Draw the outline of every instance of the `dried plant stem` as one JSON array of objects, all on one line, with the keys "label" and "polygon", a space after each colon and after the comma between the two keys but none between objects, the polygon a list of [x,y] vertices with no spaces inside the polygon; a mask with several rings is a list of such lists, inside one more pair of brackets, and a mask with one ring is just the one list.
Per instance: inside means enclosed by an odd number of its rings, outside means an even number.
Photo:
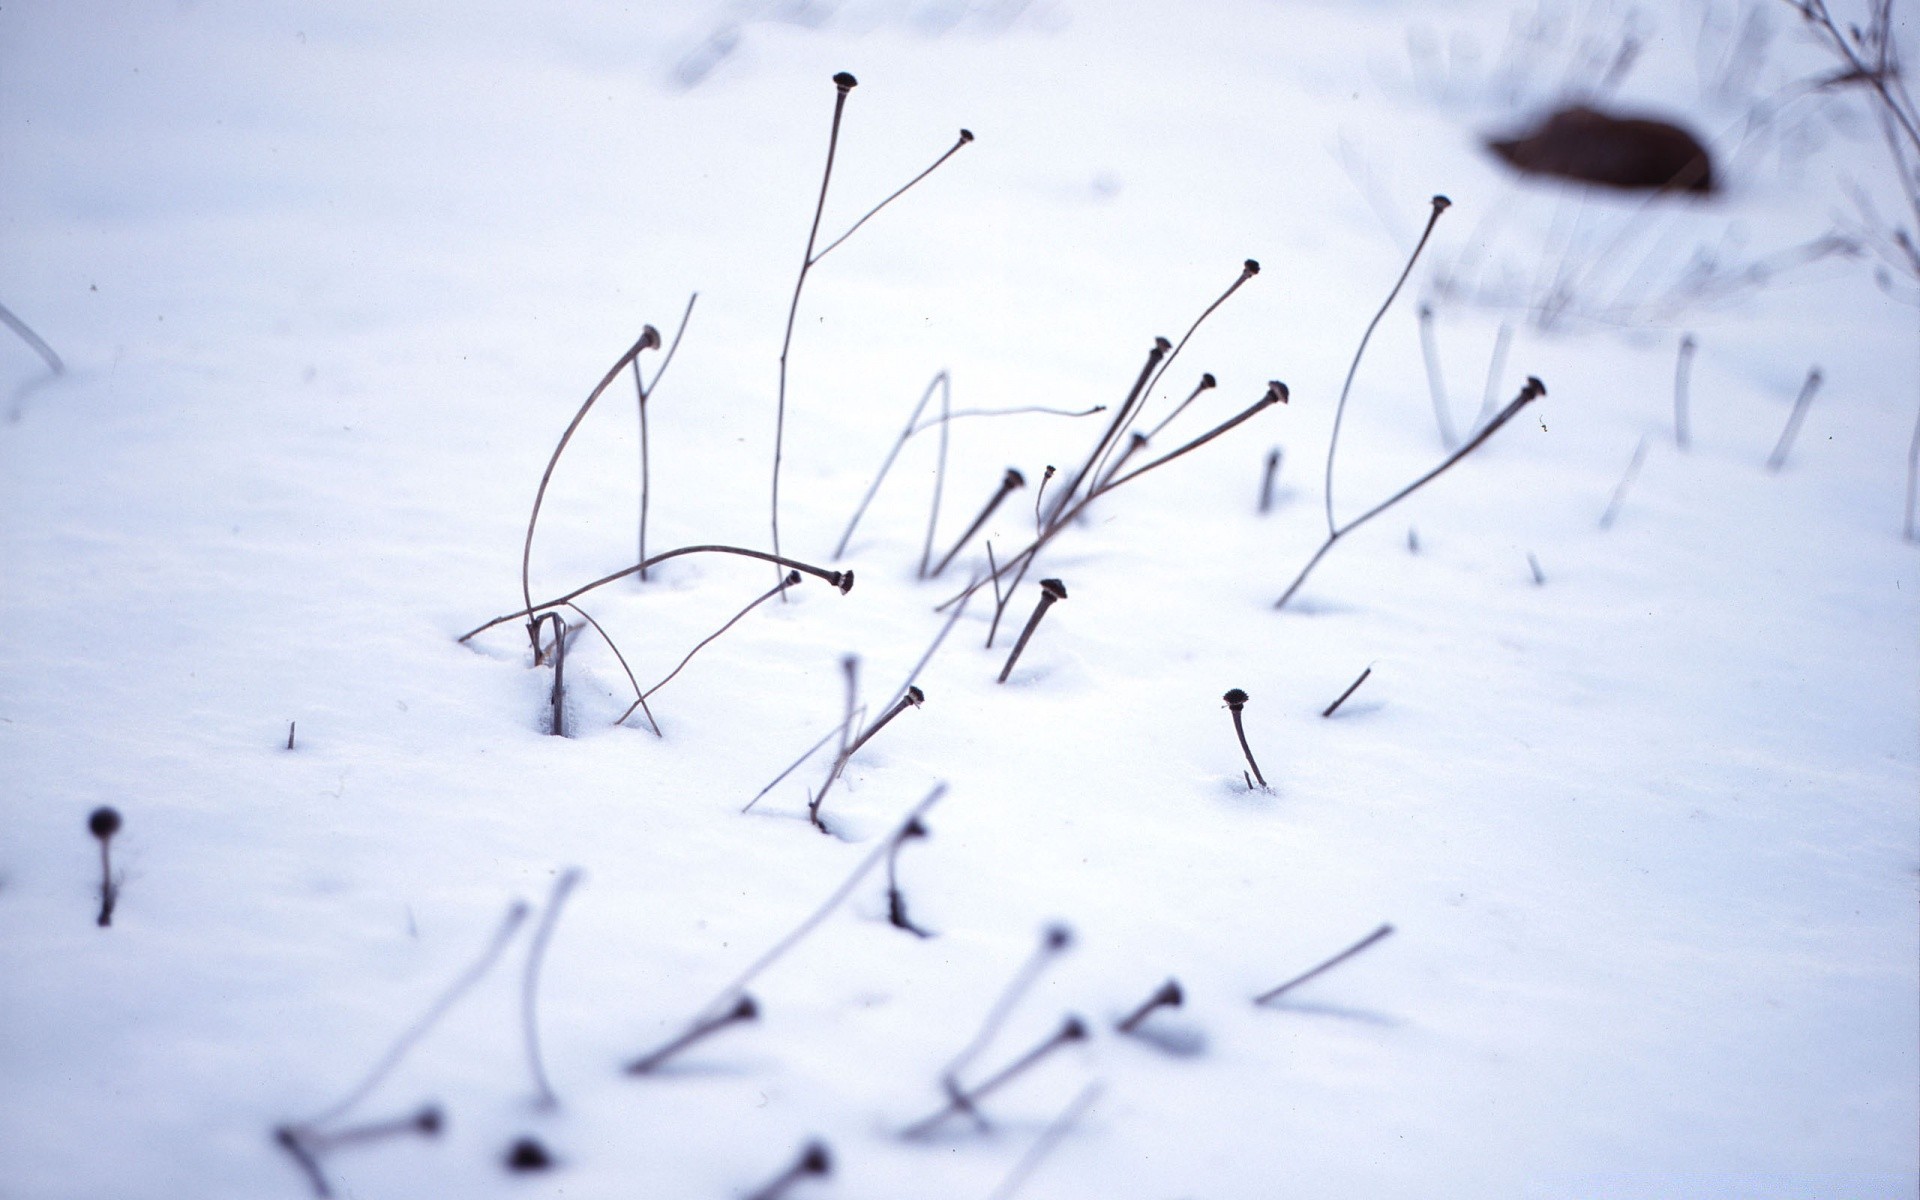
[{"label": "dried plant stem", "polygon": [[784,439],[788,362],[799,303],[809,273],[826,255],[846,241],[871,218],[929,175],[962,147],[974,140],[971,131],[962,128],[955,144],[926,168],[859,218],[842,234],[816,253],[815,248],[830,182],[844,108],[848,94],[857,83],[853,75],[842,72],[835,75],[836,95],[825,167],[805,250],[790,304],[779,361],[776,424],[776,436],[771,495],[772,544],[776,555],[780,550],[779,523],[779,488]]},{"label": "dried plant stem", "polygon": [[1230,431],[1272,405],[1288,402],[1289,392],[1284,382],[1270,381],[1262,398],[1231,418],[1173,451],[1101,484],[1097,490],[1060,514],[1057,519],[1043,523],[1034,540],[987,576],[974,580],[970,585],[935,608],[938,612],[962,601],[979,587],[999,580],[1010,572],[1015,572],[1014,586],[1007,588],[1001,602],[1010,600],[1018,583],[1037,554],[1095,499],[1108,494],[1141,476],[1186,455]]},{"label": "dried plant stem", "polygon": [[464,634],[456,640],[463,643],[491,628],[547,609],[570,604],[581,595],[636,573],[644,567],[651,566],[672,558],[694,553],[725,553],[763,560],[804,572],[830,583],[844,594],[852,588],[853,571],[834,571],[764,552],[738,547],[709,544],[683,547],[655,555],[633,566],[627,567],[550,600],[493,619]]},{"label": "dried plant stem", "polygon": [[790,303],[779,357],[776,409],[776,436],[773,461],[771,492],[771,526],[773,551],[776,556],[780,553],[779,517],[780,474],[783,458],[788,362],[799,303],[808,275],[815,263],[814,250],[828,190],[844,108],[848,94],[857,82],[851,74],[843,72],[835,76],[836,93],[832,117],[829,142],[823,175],[805,249]]},{"label": "dried plant stem", "polygon": [[1203,374],[1199,382],[1183,401],[1168,413],[1146,436],[1149,441],[1157,437],[1161,431],[1184,411],[1201,393],[1217,386],[1216,378],[1210,372]]},{"label": "dried plant stem", "polygon": [[299,1123],[295,1128],[304,1131],[312,1131],[346,1114],[377,1087],[399,1063],[432,1029],[460,999],[488,973],[510,942],[530,910],[523,901],[515,901],[509,908],[485,950],[429,1008],[426,1012],[397,1039],[364,1078],[339,1101],[315,1116]]},{"label": "dried plant stem", "polygon": [[0,323],[10,330],[42,360],[53,375],[60,375],[65,373],[64,362],[46,341],[4,305],[0,305]]},{"label": "dried plant stem", "polygon": [[1336,404],[1332,430],[1329,441],[1324,491],[1326,521],[1330,537],[1334,535],[1337,527],[1334,513],[1333,486],[1334,464],[1345,408],[1357,370],[1373,333],[1410,275],[1440,216],[1451,203],[1445,196],[1436,195],[1432,198],[1430,217],[1400,276],[1366,328],[1351,362]]},{"label": "dried plant stem", "polygon": [[1077,1017],[1069,1016],[1055,1033],[969,1091],[950,1093],[947,1104],[938,1111],[902,1130],[901,1137],[911,1140],[925,1137],[954,1115],[965,1113],[981,1121],[977,1103],[1037,1065],[1064,1045],[1084,1040],[1088,1036],[1085,1024]]},{"label": "dried plant stem", "polygon": [[1677,448],[1684,452],[1690,449],[1690,378],[1692,361],[1696,348],[1695,340],[1690,332],[1683,336],[1680,342],[1676,361],[1673,406],[1674,437]]},{"label": "dried plant stem", "polygon": [[1025,484],[1024,476],[1017,470],[1010,467],[1004,472],[1000,485],[973,521],[956,541],[950,550],[930,572],[923,572],[923,577],[930,575],[936,579],[978,531],[982,528],[1009,494]]},{"label": "dried plant stem", "polygon": [[1303,984],[1362,952],[1394,932],[1392,924],[1383,924],[1358,942],[1309,970],[1255,998],[1255,1004],[1260,1005],[1268,1004],[1294,988]]},{"label": "dried plant stem", "polygon": [[[1224,292],[1203,310],[1160,364],[1139,397],[1134,409],[1121,428],[1122,432],[1131,427],[1159,382],[1204,321],[1226,302],[1240,287],[1260,272],[1260,265],[1256,260],[1248,259],[1243,262],[1242,271]],[[1192,394],[1155,429],[1163,428],[1192,398]],[[1119,440],[1117,434],[1109,446],[1107,454],[1111,455]]]},{"label": "dried plant stem", "polygon": [[537,1093],[536,1103],[542,1110],[557,1107],[557,1098],[547,1076],[540,1049],[536,1009],[539,975],[547,946],[563,905],[582,877],[580,869],[569,868],[557,878],[532,939],[522,981],[522,1013],[523,1039]]},{"label": "dried plant stem", "polygon": [[1369,665],[1321,714],[1323,718],[1331,718],[1338,710],[1358,689],[1370,676],[1373,668]]},{"label": "dried plant stem", "polygon": [[[752,601],[714,632],[693,647],[673,669],[656,684],[640,693],[636,685],[637,696],[635,701],[615,724],[620,724],[629,716],[635,707],[645,708],[647,699],[676,677],[701,650],[724,634],[757,607],[778,593],[780,589],[777,585]],[[784,582],[787,587],[798,586],[802,578],[798,570],[789,573]],[[649,709],[647,713],[650,723],[654,720]]]},{"label": "dried plant stem", "polygon": [[[530,591],[530,555],[536,524],[552,474],[563,452],[589,411],[614,380],[634,362],[643,350],[660,347],[660,337],[652,325],[646,325],[639,339],[626,351],[593,389],[566,428],[546,464],[533,504],[524,541],[521,577],[523,598],[527,606],[524,615],[531,615],[535,610]],[[540,665],[541,661],[536,635],[529,631],[534,641],[535,665]]]},{"label": "dried plant stem", "polygon": [[1423,304],[1418,309],[1419,327],[1423,356],[1437,426],[1444,449],[1451,451],[1458,443],[1458,436],[1453,423],[1434,334],[1434,313],[1431,305]]},{"label": "dried plant stem", "polygon": [[1650,438],[1644,434],[1637,444],[1635,450],[1598,523],[1599,529],[1606,530],[1611,528],[1623,506],[1626,498],[1643,466],[1650,443]]},{"label": "dried plant stem", "polygon": [[1046,966],[1072,946],[1073,936],[1068,926],[1056,924],[1045,928],[1036,949],[1021,966],[992,1006],[975,1035],[942,1070],[941,1077],[950,1094],[959,1093],[958,1075],[990,1044],[1019,1002],[1038,980]]},{"label": "dried plant stem", "polygon": [[1264,464],[1258,509],[1259,514],[1265,515],[1271,510],[1274,498],[1275,485],[1283,459],[1283,452],[1278,446],[1269,451]]},{"label": "dried plant stem", "polygon": [[[648,403],[671,363],[691,315],[698,293],[692,293],[678,327],[668,347],[651,385],[644,384],[637,358],[632,363],[632,373],[636,389],[639,437],[640,496],[637,529],[637,557],[641,562],[647,559],[647,531],[650,501],[650,459],[649,454]],[[643,569],[637,576],[644,583],[648,577]]]},{"label": "dried plant stem", "polygon": [[1057,493],[1046,523],[1050,527],[1057,526],[1069,518],[1066,513],[1082,483],[1093,486],[1095,466],[1131,417],[1158,365],[1172,349],[1172,344],[1163,337],[1157,337],[1132,387],[1102,436],[1095,444],[1086,461],[1076,473],[1068,477],[1066,484]]},{"label": "dried plant stem", "polygon": [[1784,465],[1810,404],[1822,381],[1822,374],[1818,367],[1813,367],[1809,372],[1796,399],[1779,439],[1769,457],[1766,464],[1769,471],[1779,471]]},{"label": "dried plant stem", "polygon": [[630,667],[618,646],[593,617],[577,604],[569,602],[565,605],[584,619],[598,634],[615,656],[635,693],[636,699],[614,724],[622,724],[636,708],[642,709],[655,736],[664,736],[646,703],[645,698]]},{"label": "dried plant stem", "polygon": [[1012,1200],[1027,1180],[1032,1176],[1098,1100],[1105,1086],[1097,1081],[1085,1086],[1039,1136],[988,1200]]},{"label": "dried plant stem", "polygon": [[743,996],[748,985],[790,951],[839,907],[870,871],[884,860],[893,842],[908,825],[919,821],[946,793],[946,784],[939,783],[901,819],[892,834],[860,861],[854,870],[817,909],[752,963],[714,997],[700,1013],[706,1017],[722,1012]]},{"label": "dried plant stem", "polygon": [[1907,460],[1908,469],[1905,516],[1903,534],[1907,541],[1920,541],[1920,529],[1916,525],[1916,511],[1920,506],[1920,417],[1917,417],[1914,433],[1910,442]]},{"label": "dried plant stem", "polygon": [[1283,608],[1303,584],[1314,568],[1341,538],[1406,498],[1465,458],[1486,441],[1531,401],[1545,394],[1545,387],[1536,377],[1530,377],[1516,398],[1437,466],[1371,509],[1333,530],[1274,604],[1275,609]]},{"label": "dried plant stem", "polygon": [[1513,327],[1504,321],[1497,330],[1494,345],[1490,356],[1488,370],[1483,390],[1482,404],[1475,420],[1476,427],[1484,424],[1495,413],[1497,401],[1513,336]]}]

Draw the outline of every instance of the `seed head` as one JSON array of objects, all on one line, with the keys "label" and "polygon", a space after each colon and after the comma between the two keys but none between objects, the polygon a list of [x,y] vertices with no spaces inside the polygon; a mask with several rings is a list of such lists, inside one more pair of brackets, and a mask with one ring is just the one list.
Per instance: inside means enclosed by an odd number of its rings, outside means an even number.
[{"label": "seed head", "polygon": [[116,834],[121,826],[122,820],[116,809],[109,806],[104,806],[94,809],[88,820],[88,828],[92,836],[104,842]]},{"label": "seed head", "polygon": [[962,128],[959,134],[959,140],[961,144],[969,143],[975,140],[975,136],[970,129]]},{"label": "seed head", "polygon": [[1223,697],[1230,709],[1237,712],[1248,702],[1249,696],[1245,691],[1239,688],[1233,688],[1226,692]]},{"label": "seed head", "polygon": [[1067,591],[1062,581],[1056,578],[1051,578],[1040,580],[1039,586],[1044,594],[1056,601],[1068,598]]},{"label": "seed head", "polygon": [[1435,195],[1431,201],[1434,213],[1437,214],[1443,212],[1453,204],[1450,199],[1444,195]]},{"label": "seed head", "polygon": [[1215,377],[1212,373],[1208,372],[1201,377],[1200,386],[1203,389],[1210,389],[1217,386],[1217,381]]},{"label": "seed head", "polygon": [[1257,260],[1249,258],[1243,263],[1243,271],[1246,276],[1250,276],[1257,275],[1261,269],[1260,265]]},{"label": "seed head", "polygon": [[832,1165],[831,1155],[826,1145],[816,1141],[807,1146],[798,1165],[800,1171],[808,1175],[826,1176],[831,1173]]},{"label": "seed head", "polygon": [[833,81],[842,95],[857,86],[857,79],[850,73],[842,71],[833,75]]},{"label": "seed head", "polygon": [[662,344],[661,336],[656,328],[650,324],[646,324],[638,343],[638,349],[658,349]]},{"label": "seed head", "polygon": [[1269,381],[1266,399],[1268,403],[1278,402],[1284,404],[1290,400],[1290,391],[1285,383],[1277,380]]}]

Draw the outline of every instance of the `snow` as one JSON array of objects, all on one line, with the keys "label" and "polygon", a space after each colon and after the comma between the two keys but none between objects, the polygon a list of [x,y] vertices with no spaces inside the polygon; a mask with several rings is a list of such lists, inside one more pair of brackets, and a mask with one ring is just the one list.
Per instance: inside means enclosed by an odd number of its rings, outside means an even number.
[{"label": "snow", "polygon": [[[680,6],[17,5],[0,12],[0,299],[60,352],[63,376],[0,333],[0,618],[0,1195],[39,1198],[311,1195],[272,1131],[332,1108],[477,958],[516,899],[540,909],[562,871],[583,869],[543,960],[537,1014],[558,1109],[538,1110],[519,1025],[531,919],[492,969],[335,1128],[443,1107],[446,1129],[323,1154],[340,1196],[747,1196],[822,1138],[836,1165],[793,1197],[994,1196],[1064,1110],[1099,1085],[1019,1196],[1910,1197],[1920,1185],[1920,809],[1920,550],[1900,534],[1919,371],[1910,288],[1876,286],[1873,257],[1832,255],[1743,282],[1741,267],[1862,222],[1848,185],[1900,212],[1867,111],[1844,92],[1799,98],[1756,127],[1745,114],[1824,65],[1784,5],[1342,4],[1218,0],[1192,5],[857,1]],[[1152,423],[1210,370],[1220,379],[1154,447],[1169,450],[1288,382],[1292,400],[1100,502],[1035,567],[1067,584],[1005,686],[993,682],[1037,592],[1023,586],[989,652],[982,592],[918,679],[928,694],[857,756],[824,805],[838,839],[804,823],[828,755],[739,810],[842,714],[841,656],[854,653],[869,714],[896,696],[980,555],[916,581],[937,438],[914,438],[849,546],[850,594],[813,580],[747,616],[650,702],[666,736],[612,724],[632,690],[589,629],[566,660],[572,739],[546,736],[548,673],[512,623],[461,644],[460,633],[520,606],[517,564],[538,473],[588,390],[649,321],[668,335],[697,291],[684,342],[649,406],[653,548],[712,542],[766,549],[776,361],[841,69],[855,73],[822,230],[832,236],[972,129],[979,137],[810,274],[792,355],[780,531],[786,552],[822,564],[927,380],[951,370],[955,408],[1117,405],[1157,335],[1177,339],[1253,256],[1264,268],[1200,328],[1149,404]],[[1728,158],[1726,195],[1667,206],[1514,181],[1475,142],[1601,73],[1626,30],[1642,44],[1619,99],[1697,118]],[[1333,494],[1344,520],[1440,461],[1414,311],[1430,302],[1456,421],[1477,409],[1498,329],[1513,331],[1498,403],[1536,374],[1550,392],[1460,465],[1335,548],[1285,610],[1272,603],[1325,534],[1321,475],[1341,377],[1440,192],[1455,203],[1361,364],[1342,430]],[[625,380],[585,420],[546,497],[531,567],[536,600],[633,562],[637,431]],[[581,598],[649,684],[774,580],[764,563],[694,555]],[[1026,415],[954,421],[936,554],[1015,465],[1029,479],[989,524],[1000,556],[1025,544],[1043,466],[1072,469],[1105,419]],[[619,1068],[672,1036],[817,907],[938,783],[948,788],[897,863],[919,938],[889,926],[881,872],[748,987],[763,1012],[640,1079]],[[967,1076],[974,1084],[1079,1013],[1094,1031],[984,1103],[993,1128],[897,1136],[944,1101],[939,1079],[1053,920],[1075,932]],[[119,808],[113,927],[94,926],[100,869],[86,814]],[[1395,934],[1271,1006],[1250,1001],[1390,921]],[[1826,379],[1783,470],[1762,467],[1810,366]],[[1694,334],[1692,449],[1670,435],[1675,349]],[[1270,792],[1249,791],[1221,693],[1234,686]],[[1188,998],[1128,1038],[1112,1025],[1171,976]],[[526,1134],[556,1155],[550,1174],[509,1176],[501,1159]],[[1642,437],[1649,450],[1611,529],[1597,523]],[[1286,451],[1277,510],[1254,511],[1270,447]],[[1722,290],[1683,285],[1702,247],[1720,256]],[[1770,33],[1756,55],[1733,53],[1748,13]],[[1374,673],[1332,719],[1319,712],[1369,665]]]}]

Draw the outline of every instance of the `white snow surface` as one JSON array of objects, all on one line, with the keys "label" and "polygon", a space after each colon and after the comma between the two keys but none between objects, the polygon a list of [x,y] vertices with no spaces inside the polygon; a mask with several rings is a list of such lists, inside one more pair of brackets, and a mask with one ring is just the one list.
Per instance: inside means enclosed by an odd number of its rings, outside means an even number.
[{"label": "white snow surface", "polygon": [[[1826,65],[1785,5],[1133,3],[889,0],[639,5],[13,3],[0,10],[0,299],[63,357],[63,375],[0,330],[0,1145],[0,1197],[303,1197],[313,1189],[271,1134],[333,1108],[478,957],[514,900],[541,907],[562,870],[585,872],[555,925],[538,982],[538,1024],[559,1106],[539,1109],[520,1033],[530,919],[495,966],[333,1130],[441,1106],[446,1129],[321,1154],[342,1197],[736,1197],[767,1185],[816,1137],[834,1162],[790,1197],[1911,1197],[1919,1186],[1920,550],[1900,530],[1920,372],[1911,287],[1877,285],[1872,254],[1740,271],[1863,219],[1849,186],[1900,212],[1869,112],[1844,90],[1755,109]],[[649,409],[651,549],[716,542],[767,550],[779,340],[816,199],[838,71],[852,71],[822,244],[971,130],[979,136],[812,270],[792,340],[780,522],[783,551],[822,565],[927,380],[949,370],[955,408],[1117,406],[1157,335],[1177,340],[1253,257],[1264,266],[1196,332],[1148,404],[1154,423],[1208,370],[1219,379],[1148,451],[1193,438],[1285,380],[1292,400],[1115,493],[1047,547],[988,651],[985,591],[919,677],[927,697],[864,747],[824,805],[834,838],[803,820],[831,753],[740,808],[841,717],[843,655],[877,716],[943,626],[935,607],[985,565],[975,546],[935,583],[916,579],[938,436],[913,438],[848,548],[850,594],[811,580],[717,639],[626,726],[627,677],[589,629],[566,660],[570,738],[547,734],[547,688],[517,624],[455,639],[520,604],[519,556],[534,491],[560,431],[645,322],[671,337],[691,292],[699,303]],[[1645,201],[1519,181],[1478,146],[1551,102],[1606,86],[1623,106],[1681,115],[1710,135],[1728,186],[1711,200]],[[1454,203],[1362,361],[1342,426],[1333,500],[1346,520],[1442,459],[1414,315],[1429,303],[1455,420],[1470,424],[1501,326],[1512,333],[1497,402],[1537,374],[1550,393],[1432,485],[1338,544],[1285,610],[1273,602],[1326,532],[1321,480],[1342,376],[1440,192]],[[548,491],[530,562],[536,601],[634,562],[638,424],[625,378],[582,423]],[[774,581],[769,566],[694,555],[581,597],[646,685]],[[1010,465],[1029,479],[987,527],[1002,559],[1025,544],[1043,466],[1076,466],[1109,414],[955,419],[935,551],[944,552]],[[621,1064],[668,1039],[826,899],[937,782],[948,789],[897,863],[919,938],[889,925],[881,871],[749,986],[762,1012],[636,1079]],[[1075,933],[964,1077],[975,1084],[1078,1013],[1093,1031],[922,1141],[898,1132],[945,1102],[939,1078],[1053,921]],[[114,922],[99,929],[95,806],[121,811]],[[1004,686],[994,681],[1045,575],[1067,585]],[[1395,934],[1266,1007],[1251,1000],[1387,923]],[[1762,466],[1810,366],[1824,378],[1784,469]],[[1694,335],[1691,448],[1672,437],[1676,345]],[[1249,789],[1222,693],[1236,686],[1268,790]],[[1171,976],[1187,999],[1123,1036],[1114,1023]],[[502,1156],[523,1135],[552,1151],[555,1170],[510,1175]],[[1269,448],[1285,449],[1275,509],[1255,511]],[[1646,458],[1608,529],[1598,522],[1642,439]],[[1373,674],[1332,719],[1319,712],[1368,665]],[[1641,48],[1623,79],[1604,79],[1623,38]]]}]

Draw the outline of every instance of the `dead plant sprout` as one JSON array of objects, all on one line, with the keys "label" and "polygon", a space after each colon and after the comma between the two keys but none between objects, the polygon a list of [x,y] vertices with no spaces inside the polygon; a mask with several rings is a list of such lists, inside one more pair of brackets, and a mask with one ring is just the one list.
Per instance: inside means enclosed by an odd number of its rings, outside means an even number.
[{"label": "dead plant sprout", "polygon": [[858,82],[851,73],[841,72],[832,77],[836,92],[825,164],[804,254],[792,293],[778,363],[775,442],[771,486],[771,536],[774,555],[780,554],[780,479],[783,456],[789,357],[801,297],[810,272],[823,258],[846,241],[871,218],[925,178],[975,138],[969,129],[961,129],[956,143],[921,172],[869,210],[823,249],[815,250],[831,178],[843,114],[848,95]]}]

